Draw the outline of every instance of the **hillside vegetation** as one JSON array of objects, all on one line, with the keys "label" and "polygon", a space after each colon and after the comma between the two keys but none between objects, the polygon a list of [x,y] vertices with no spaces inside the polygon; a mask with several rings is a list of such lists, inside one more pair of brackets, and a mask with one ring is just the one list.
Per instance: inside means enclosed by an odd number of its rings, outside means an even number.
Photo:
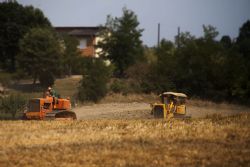
[{"label": "hillside vegetation", "polygon": [[187,120],[136,120],[100,120],[78,121],[71,122],[67,121],[2,121],[0,123],[0,163],[2,167],[13,166],[113,166],[205,166],[250,166],[250,134],[249,130],[250,126],[250,114],[241,114],[235,116],[227,117],[213,116],[205,119]]}]

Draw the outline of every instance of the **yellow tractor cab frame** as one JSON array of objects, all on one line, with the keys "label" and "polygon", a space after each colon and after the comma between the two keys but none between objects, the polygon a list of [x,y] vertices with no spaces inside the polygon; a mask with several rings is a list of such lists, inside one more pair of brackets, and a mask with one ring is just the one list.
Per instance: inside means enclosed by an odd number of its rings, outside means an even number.
[{"label": "yellow tractor cab frame", "polygon": [[156,118],[187,118],[186,113],[186,107],[185,102],[186,104],[187,95],[183,93],[169,92],[165,92],[159,95],[161,102],[159,103],[155,103],[151,105],[152,109],[151,112],[154,116]]}]

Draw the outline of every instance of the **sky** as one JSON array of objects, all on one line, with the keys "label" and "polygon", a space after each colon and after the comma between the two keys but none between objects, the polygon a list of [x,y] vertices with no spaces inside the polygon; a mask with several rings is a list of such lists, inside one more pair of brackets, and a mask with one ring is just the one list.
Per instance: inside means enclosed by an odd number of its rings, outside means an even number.
[{"label": "sky", "polygon": [[95,26],[104,25],[106,21],[107,15],[111,15],[113,17],[122,17],[122,8],[125,7],[135,12],[140,23],[139,27],[144,29],[142,37],[143,43],[149,46],[153,46],[157,44],[157,28],[159,22],[161,26],[161,38],[164,38],[168,40],[174,40],[174,37],[177,33],[177,28],[180,27],[181,32],[189,32],[197,37],[199,37],[203,35],[202,25],[211,25],[216,27],[220,34],[217,39],[224,35],[228,35],[232,38],[236,38],[238,36],[239,30],[243,23],[250,19],[250,0],[16,0],[23,5],[32,5],[37,8],[41,9],[51,22],[53,26]]}]

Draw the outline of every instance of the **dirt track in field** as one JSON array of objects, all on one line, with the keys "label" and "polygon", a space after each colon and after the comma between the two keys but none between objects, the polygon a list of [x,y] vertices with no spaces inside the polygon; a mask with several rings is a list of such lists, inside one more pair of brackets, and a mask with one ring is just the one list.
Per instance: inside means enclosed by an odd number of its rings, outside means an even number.
[{"label": "dirt track in field", "polygon": [[[150,104],[148,103],[136,102],[131,102],[129,103],[107,103],[101,104],[85,105],[74,109],[72,110],[76,112],[78,119],[82,120],[105,119],[152,119],[153,117],[150,113]],[[242,112],[250,112],[250,109],[248,108],[230,105],[220,104],[221,105],[215,104],[211,104],[207,105],[201,104],[192,104],[192,103],[187,105],[187,115],[191,115],[193,119],[194,118],[200,118],[205,117],[208,115],[219,114],[223,116],[236,114]]]},{"label": "dirt track in field", "polygon": [[135,119],[148,118],[152,118],[151,114],[150,113],[150,105],[146,103],[109,103],[105,104],[97,104],[84,106],[76,108],[72,111],[75,111],[78,119]]}]

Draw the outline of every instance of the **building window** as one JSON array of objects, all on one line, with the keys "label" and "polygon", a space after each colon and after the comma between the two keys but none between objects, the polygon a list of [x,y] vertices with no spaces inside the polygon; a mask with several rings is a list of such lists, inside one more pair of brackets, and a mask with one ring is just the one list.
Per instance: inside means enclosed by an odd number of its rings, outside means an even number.
[{"label": "building window", "polygon": [[79,44],[78,48],[81,49],[83,49],[87,47],[87,40],[85,39],[79,39]]}]

